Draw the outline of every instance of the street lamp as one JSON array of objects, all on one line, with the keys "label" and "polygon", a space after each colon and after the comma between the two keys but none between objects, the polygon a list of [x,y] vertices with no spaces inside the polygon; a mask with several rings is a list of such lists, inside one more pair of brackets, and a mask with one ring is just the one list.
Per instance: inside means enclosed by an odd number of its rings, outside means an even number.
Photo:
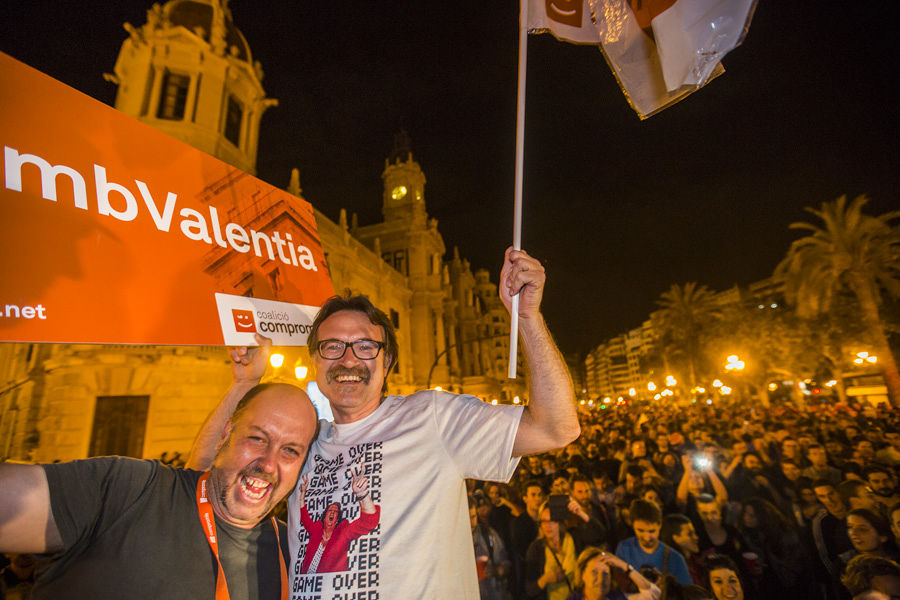
[{"label": "street lamp", "polygon": [[731,355],[727,357],[727,362],[725,366],[725,370],[743,370],[745,366],[745,363],[739,359],[737,355]]},{"label": "street lamp", "polygon": [[862,364],[863,362],[876,363],[877,361],[877,357],[873,355],[869,355],[868,352],[859,352],[853,362],[857,364]]},{"label": "street lamp", "polygon": [[278,353],[274,353],[270,355],[270,364],[275,368],[280,368],[283,364],[285,358],[283,354]]}]

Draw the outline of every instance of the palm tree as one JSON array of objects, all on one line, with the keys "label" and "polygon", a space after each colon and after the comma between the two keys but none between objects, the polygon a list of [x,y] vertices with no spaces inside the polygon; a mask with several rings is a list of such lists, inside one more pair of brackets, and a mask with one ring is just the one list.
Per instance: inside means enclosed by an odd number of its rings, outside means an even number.
[{"label": "palm tree", "polygon": [[690,388],[696,387],[697,381],[697,372],[700,360],[702,335],[705,328],[720,316],[720,308],[714,293],[704,285],[699,285],[695,282],[690,282],[681,286],[674,284],[663,294],[657,302],[661,309],[653,313],[652,318],[665,350],[674,354],[682,354],[687,364]]},{"label": "palm tree", "polygon": [[876,217],[863,214],[861,209],[869,200],[864,196],[858,196],[848,206],[845,195],[832,202],[824,202],[819,210],[806,208],[823,222],[821,226],[803,222],[793,223],[789,228],[807,230],[810,234],[793,242],[786,256],[776,268],[775,276],[784,280],[786,300],[794,306],[799,317],[814,318],[831,310],[841,292],[849,289],[859,302],[861,323],[879,361],[892,406],[900,409],[900,373],[889,345],[883,321],[879,311],[882,290],[900,298],[900,233],[889,223],[900,216],[899,210]]}]

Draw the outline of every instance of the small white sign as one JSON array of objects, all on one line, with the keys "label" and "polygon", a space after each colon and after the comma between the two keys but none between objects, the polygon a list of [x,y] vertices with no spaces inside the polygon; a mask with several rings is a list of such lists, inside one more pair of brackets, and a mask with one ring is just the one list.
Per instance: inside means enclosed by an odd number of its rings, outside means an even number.
[{"label": "small white sign", "polygon": [[306,345],[311,325],[320,307],[217,293],[215,297],[223,336],[225,344],[231,346],[255,346],[254,332],[269,338],[275,346],[301,346]]}]

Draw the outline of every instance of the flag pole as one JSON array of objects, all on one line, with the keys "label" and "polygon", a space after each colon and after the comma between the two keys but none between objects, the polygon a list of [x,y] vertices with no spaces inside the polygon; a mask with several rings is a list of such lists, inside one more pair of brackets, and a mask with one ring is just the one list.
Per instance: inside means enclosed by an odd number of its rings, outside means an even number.
[{"label": "flag pole", "polygon": [[[527,63],[527,12],[528,0],[520,0],[519,33],[517,109],[514,208],[513,239],[513,247],[517,250],[521,249],[522,192],[523,184],[525,98]],[[518,321],[519,297],[518,293],[512,297],[510,317],[510,350],[508,378],[516,379],[517,363]]]}]

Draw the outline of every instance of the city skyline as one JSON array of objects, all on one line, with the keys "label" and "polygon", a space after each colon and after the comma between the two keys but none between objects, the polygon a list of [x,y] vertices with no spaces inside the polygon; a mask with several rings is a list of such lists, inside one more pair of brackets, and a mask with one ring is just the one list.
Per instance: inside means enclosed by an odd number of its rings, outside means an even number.
[{"label": "city skyline", "polygon": [[[548,36],[530,36],[523,246],[544,262],[549,273],[544,312],[564,351],[582,351],[637,326],[655,309],[655,299],[673,283],[696,281],[718,290],[768,277],[797,234],[788,230],[788,223],[813,217],[801,209],[841,196],[870,195],[869,213],[878,215],[899,205],[897,123],[888,91],[898,61],[886,29],[899,8],[866,2],[856,13],[821,5],[814,19],[799,7],[761,2],[744,44],[725,58],[726,74],[677,105],[641,123],[631,110],[597,49],[563,44]],[[280,101],[263,116],[257,168],[259,178],[285,188],[292,167],[298,167],[305,198],[333,220],[341,208],[358,213],[361,226],[380,221],[382,170],[394,136],[402,127],[411,135],[413,155],[427,176],[426,202],[429,215],[438,219],[450,255],[454,246],[478,268],[488,268],[496,279],[503,250],[511,240],[517,3],[457,3],[455,19],[429,4],[389,1],[377,15],[361,2],[342,15],[329,3],[308,2],[291,10],[279,6],[253,12],[250,3],[231,1],[234,20],[266,74],[263,82],[267,95]],[[112,71],[125,32],[121,23],[144,24],[149,3],[131,0],[90,13],[92,2],[73,7],[44,2],[10,3],[0,9],[0,50],[110,105],[116,89],[101,76]]]}]

